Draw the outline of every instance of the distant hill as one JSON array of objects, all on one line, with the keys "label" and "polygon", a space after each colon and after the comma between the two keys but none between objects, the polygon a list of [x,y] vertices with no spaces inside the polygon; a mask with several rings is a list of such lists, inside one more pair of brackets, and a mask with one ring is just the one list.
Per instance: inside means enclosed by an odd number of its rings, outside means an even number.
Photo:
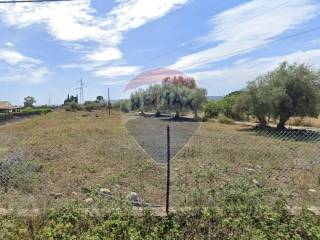
[{"label": "distant hill", "polygon": [[223,96],[208,96],[207,98],[210,100],[218,100],[223,99]]}]

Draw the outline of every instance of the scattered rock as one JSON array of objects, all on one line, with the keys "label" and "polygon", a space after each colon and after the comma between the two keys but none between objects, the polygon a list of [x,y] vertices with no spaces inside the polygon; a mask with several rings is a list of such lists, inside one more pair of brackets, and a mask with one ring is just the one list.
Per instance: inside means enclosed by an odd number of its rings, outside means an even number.
[{"label": "scattered rock", "polygon": [[308,208],[307,208],[310,212],[314,213],[314,214],[319,216],[320,214],[320,208],[318,207],[312,206]]},{"label": "scattered rock", "polygon": [[127,195],[127,199],[132,202],[138,202],[139,201],[138,194],[135,192],[131,192]]},{"label": "scattered rock", "polygon": [[252,180],[252,181],[255,185],[259,185],[259,182],[255,179]]},{"label": "scattered rock", "polygon": [[78,193],[74,191],[73,190],[72,195],[78,195]]},{"label": "scattered rock", "polygon": [[179,171],[179,168],[174,168],[175,171]]},{"label": "scattered rock", "polygon": [[256,168],[260,170],[261,169],[263,168],[259,165],[256,165]]},{"label": "scattered rock", "polygon": [[109,189],[105,188],[100,188],[99,191],[101,194],[106,195],[110,195],[111,193],[111,191]]},{"label": "scattered rock", "polygon": [[297,192],[292,192],[291,195],[292,197],[297,198],[300,196]]},{"label": "scattered rock", "polygon": [[314,189],[309,189],[308,192],[312,193],[316,193],[317,191]]},{"label": "scattered rock", "polygon": [[[288,206],[288,209],[291,215],[292,214],[294,215],[299,213],[303,210],[302,209],[301,207],[293,206]],[[320,207],[310,206],[312,207],[307,208],[307,210],[315,214],[316,215],[320,216]]]},{"label": "scattered rock", "polygon": [[255,172],[256,170],[252,168],[249,168],[245,167],[244,169],[247,171],[251,172]]},{"label": "scattered rock", "polygon": [[9,211],[10,210],[8,210],[4,208],[0,208],[0,215],[7,215]]},{"label": "scattered rock", "polygon": [[85,203],[89,204],[93,203],[93,199],[91,198],[87,198],[83,201],[85,201]]},{"label": "scattered rock", "polygon": [[32,214],[39,215],[40,215],[41,212],[40,209],[36,208],[31,210]]}]

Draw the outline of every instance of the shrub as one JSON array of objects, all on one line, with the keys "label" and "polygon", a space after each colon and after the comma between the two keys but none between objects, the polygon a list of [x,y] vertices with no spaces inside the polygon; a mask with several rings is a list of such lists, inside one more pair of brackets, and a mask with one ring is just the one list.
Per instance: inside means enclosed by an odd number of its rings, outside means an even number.
[{"label": "shrub", "polygon": [[73,111],[73,112],[78,110],[82,110],[81,109],[80,105],[75,102],[70,102],[66,103],[63,107],[66,111]]},{"label": "shrub", "polygon": [[126,113],[128,113],[130,110],[130,104],[129,100],[122,100],[120,103],[120,111]]},{"label": "shrub", "polygon": [[303,118],[296,118],[294,119],[293,120],[292,125],[297,126],[303,126],[304,124]]},{"label": "shrub", "polygon": [[116,101],[118,102],[114,102],[112,105],[112,109],[118,111],[120,110],[120,101]]},{"label": "shrub", "polygon": [[[173,212],[166,216],[157,216],[148,210],[137,213],[131,207],[119,204],[112,207],[106,203],[99,213],[95,210],[92,212],[80,203],[72,202],[55,207],[45,212],[39,216],[27,219],[22,215],[16,215],[0,216],[0,239],[36,239],[40,240],[49,239],[149,239],[265,239],[320,239],[320,217],[305,210],[294,215],[289,212],[286,200],[274,189],[259,187],[250,181],[238,179],[238,181],[228,183],[222,188],[216,188],[209,191],[215,203],[207,207]],[[208,178],[207,174],[201,177]],[[270,198],[271,194],[275,197]]]},{"label": "shrub", "polygon": [[87,101],[86,103],[85,101],[84,108],[85,110],[91,112],[91,111],[99,109],[99,106],[96,102],[92,101]]},{"label": "shrub", "polygon": [[224,124],[234,124],[235,122],[233,119],[229,118],[222,114],[220,114],[218,118],[218,122]]},{"label": "shrub", "polygon": [[38,112],[42,114],[47,114],[53,111],[51,110],[53,109],[47,108],[40,108],[36,110]]},{"label": "shrub", "polygon": [[210,118],[214,118],[218,117],[219,113],[219,106],[217,102],[218,101],[210,101],[205,105],[204,110],[205,118],[209,119]]},{"label": "shrub", "polygon": [[29,106],[25,108],[24,107],[23,112],[33,112],[34,111],[32,107]]}]

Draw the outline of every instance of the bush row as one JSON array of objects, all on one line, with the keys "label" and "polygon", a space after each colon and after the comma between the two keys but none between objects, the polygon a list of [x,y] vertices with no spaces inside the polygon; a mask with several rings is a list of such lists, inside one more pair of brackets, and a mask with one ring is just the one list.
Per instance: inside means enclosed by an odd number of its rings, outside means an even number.
[{"label": "bush row", "polygon": [[273,190],[260,188],[248,182],[239,181],[238,183],[226,185],[223,190],[211,191],[211,197],[214,198],[215,204],[204,208],[180,211],[172,213],[168,216],[158,215],[147,209],[138,214],[128,205],[122,202],[115,206],[106,205],[97,212],[91,212],[81,204],[76,202],[65,204],[48,210],[38,217],[18,217],[14,213],[0,218],[0,239],[36,239],[40,240],[69,239],[84,239],[88,240],[103,239],[215,239],[284,239],[307,239],[313,240],[320,239],[320,218],[307,210],[303,210],[296,214],[292,214],[288,211],[287,202],[280,196],[271,200],[266,196]]}]

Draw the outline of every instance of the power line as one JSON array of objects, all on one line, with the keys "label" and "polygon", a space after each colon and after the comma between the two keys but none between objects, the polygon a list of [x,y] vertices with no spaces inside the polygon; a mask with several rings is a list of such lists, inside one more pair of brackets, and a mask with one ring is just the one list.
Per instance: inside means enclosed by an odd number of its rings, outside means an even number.
[{"label": "power line", "polygon": [[[155,57],[148,60],[148,63],[150,63],[160,58],[176,51],[185,47],[190,44],[194,42],[194,40],[190,40],[192,41],[188,41],[167,51],[163,53],[158,55]],[[267,13],[284,6],[288,4],[291,1],[285,1],[285,2],[266,10],[254,15],[250,17],[250,20],[258,17],[262,15]],[[242,24],[243,22],[239,21],[241,22],[236,22],[235,24],[231,24],[228,26],[215,32],[215,34],[217,34],[225,31],[231,28]]]},{"label": "power line", "polygon": [[8,0],[6,1],[0,1],[0,4],[4,4],[17,3],[36,3],[51,2],[55,2],[70,1],[74,1],[72,0],[11,0],[13,1]]},{"label": "power line", "polygon": [[312,32],[319,30],[320,30],[320,26],[317,27],[296,33],[285,37],[281,38],[268,42],[261,44],[259,44],[249,48],[244,48],[234,52],[216,57],[217,58],[210,59],[210,62],[207,61],[199,62],[195,64],[187,65],[190,66],[194,66],[201,65],[207,63],[214,62],[212,61],[218,60],[222,58],[234,56],[234,55],[244,53],[255,49],[259,47],[261,47],[267,44],[280,42],[286,40],[299,36]]},{"label": "power line", "polygon": [[78,90],[79,90],[79,103],[84,103],[84,89],[85,85],[82,76],[81,79],[78,81],[79,87],[75,89]]}]

